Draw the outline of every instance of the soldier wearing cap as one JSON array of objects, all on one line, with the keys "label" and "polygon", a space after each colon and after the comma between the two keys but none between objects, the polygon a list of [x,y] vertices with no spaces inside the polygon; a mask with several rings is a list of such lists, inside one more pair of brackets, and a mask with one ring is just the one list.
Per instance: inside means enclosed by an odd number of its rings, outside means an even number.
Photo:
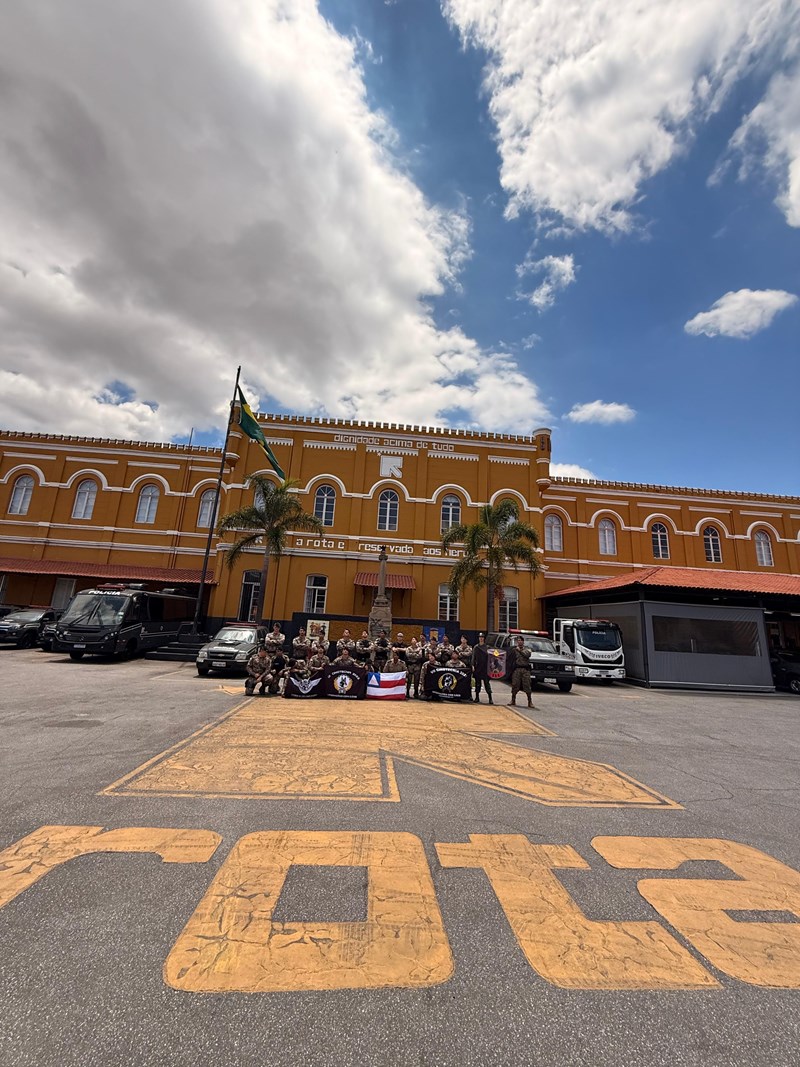
[{"label": "soldier wearing cap", "polygon": [[388,657],[390,648],[390,643],[385,630],[381,630],[379,636],[375,642],[374,655],[375,670],[381,671]]}]

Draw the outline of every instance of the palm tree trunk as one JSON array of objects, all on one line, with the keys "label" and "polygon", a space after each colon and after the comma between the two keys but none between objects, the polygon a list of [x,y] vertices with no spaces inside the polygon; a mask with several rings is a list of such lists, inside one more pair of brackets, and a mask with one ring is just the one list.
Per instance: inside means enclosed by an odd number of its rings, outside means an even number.
[{"label": "palm tree trunk", "polygon": [[487,585],[487,641],[490,632],[493,632],[495,628],[495,604],[494,587],[490,581]]},{"label": "palm tree trunk", "polygon": [[255,614],[255,621],[259,623],[263,622],[263,614],[270,563],[270,552],[265,548],[262,566],[260,586],[257,598]]}]

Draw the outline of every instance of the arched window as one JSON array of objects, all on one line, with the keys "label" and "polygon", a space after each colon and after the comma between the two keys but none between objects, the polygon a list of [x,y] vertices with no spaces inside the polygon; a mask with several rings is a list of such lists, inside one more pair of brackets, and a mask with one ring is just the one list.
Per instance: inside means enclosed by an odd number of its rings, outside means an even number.
[{"label": "arched window", "polygon": [[216,493],[214,489],[207,489],[201,494],[198,512],[197,526],[207,528],[212,526],[214,519],[215,501]]},{"label": "arched window", "polygon": [[449,494],[443,498],[441,508],[441,532],[444,533],[449,529],[461,523],[461,504],[459,499],[455,495]]},{"label": "arched window", "polygon": [[136,513],[135,522],[140,523],[153,524],[155,521],[160,493],[158,486],[150,484],[144,486],[140,493]]},{"label": "arched window", "polygon": [[759,566],[774,566],[772,546],[770,535],[766,531],[760,530],[755,533],[755,542],[757,562]]},{"label": "arched window", "polygon": [[398,527],[399,497],[395,490],[388,489],[381,492],[379,499],[378,526],[378,530],[396,531]]},{"label": "arched window", "polygon": [[703,532],[705,552],[705,557],[708,562],[716,563],[720,563],[722,560],[720,536],[718,530],[712,526],[707,526]]},{"label": "arched window", "polygon": [[563,524],[560,516],[553,514],[548,514],[545,518],[544,526],[545,534],[545,549],[551,551],[555,551],[559,552],[563,550]]},{"label": "arched window", "polygon": [[599,550],[600,554],[615,556],[617,553],[616,530],[614,522],[609,519],[605,518],[600,520],[598,529],[599,537]]},{"label": "arched window", "polygon": [[657,522],[652,525],[651,530],[653,557],[656,559],[669,559],[669,547],[668,532],[666,527],[662,522]]},{"label": "arched window", "polygon": [[34,486],[34,480],[32,476],[28,475],[23,475],[18,477],[14,485],[9,504],[8,513],[14,515],[26,515],[28,511],[32,495],[32,491]]},{"label": "arched window", "polygon": [[458,596],[453,596],[450,591],[449,584],[445,583],[439,585],[438,610],[438,619],[441,621],[458,621],[459,600]]},{"label": "arched window", "polygon": [[325,527],[332,527],[334,523],[334,519],[336,495],[335,489],[329,485],[322,485],[316,491],[315,496],[314,513],[317,519],[319,519]]},{"label": "arched window", "polygon": [[87,479],[80,482],[77,489],[72,514],[72,518],[77,519],[91,520],[95,503],[97,488],[96,482],[91,479]]}]

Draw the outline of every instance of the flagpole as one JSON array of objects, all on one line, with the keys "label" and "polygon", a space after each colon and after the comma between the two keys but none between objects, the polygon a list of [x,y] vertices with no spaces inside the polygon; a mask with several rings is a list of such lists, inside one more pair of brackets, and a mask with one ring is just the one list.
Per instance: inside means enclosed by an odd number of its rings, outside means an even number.
[{"label": "flagpole", "polygon": [[196,603],[191,634],[197,636],[199,625],[199,621],[202,611],[203,599],[211,549],[216,526],[222,482],[224,474],[229,435],[232,422],[234,409],[237,398],[241,366],[237,367],[235,384],[229,410],[213,506],[201,572],[200,583]]}]

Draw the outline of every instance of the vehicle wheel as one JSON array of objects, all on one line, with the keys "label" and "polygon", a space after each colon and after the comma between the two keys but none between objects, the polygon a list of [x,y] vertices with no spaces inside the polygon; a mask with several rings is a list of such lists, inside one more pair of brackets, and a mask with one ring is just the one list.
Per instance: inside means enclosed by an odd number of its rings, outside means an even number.
[{"label": "vehicle wheel", "polygon": [[558,681],[557,684],[559,691],[563,693],[567,693],[571,691],[573,685],[572,681]]},{"label": "vehicle wheel", "polygon": [[210,668],[206,667],[197,666],[197,672],[199,676],[204,677],[208,675],[210,671]]},{"label": "vehicle wheel", "polygon": [[127,659],[134,658],[138,651],[138,645],[135,639],[131,639],[127,644],[122,654],[122,657]]},{"label": "vehicle wheel", "polygon": [[29,648],[33,647],[36,643],[36,635],[32,633],[28,633],[23,636],[19,643],[18,647],[23,648]]},{"label": "vehicle wheel", "polygon": [[82,659],[85,654],[83,651],[70,651],[69,655],[71,659],[76,661]]},{"label": "vehicle wheel", "polygon": [[791,692],[797,695],[800,695],[800,677],[792,677],[789,682],[789,688]]}]

